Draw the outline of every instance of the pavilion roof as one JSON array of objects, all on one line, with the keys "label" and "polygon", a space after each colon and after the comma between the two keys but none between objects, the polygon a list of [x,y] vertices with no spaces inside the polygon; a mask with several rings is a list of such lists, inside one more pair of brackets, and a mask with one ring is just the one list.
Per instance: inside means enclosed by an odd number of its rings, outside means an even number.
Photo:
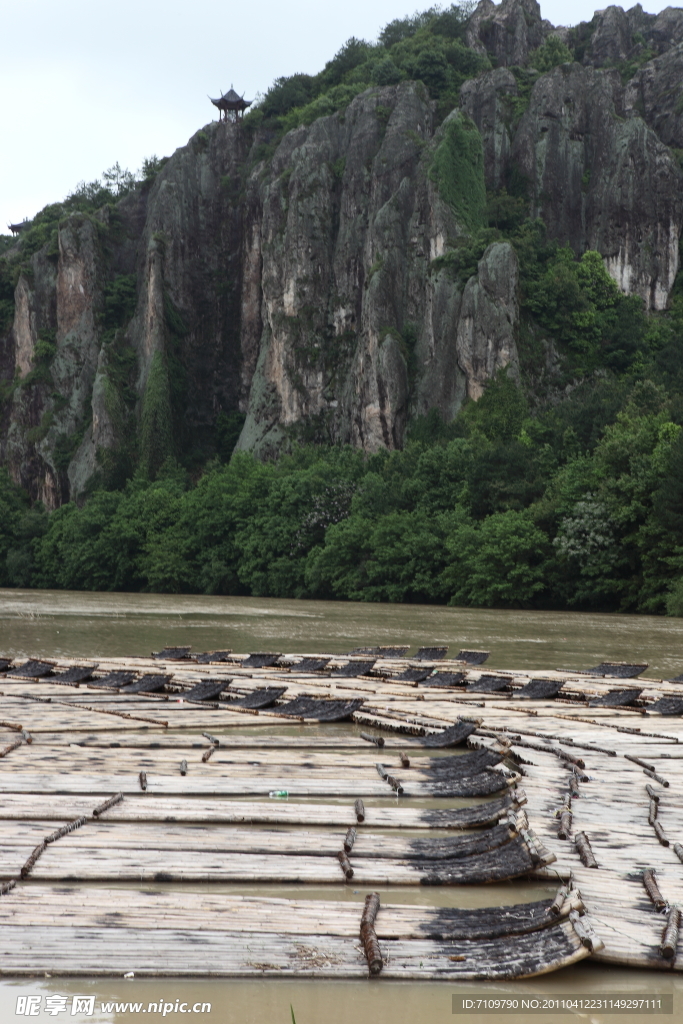
[{"label": "pavilion roof", "polygon": [[250,106],[253,101],[247,101],[241,96],[232,87],[227,92],[217,99],[210,97],[211,102],[221,110],[243,110]]}]

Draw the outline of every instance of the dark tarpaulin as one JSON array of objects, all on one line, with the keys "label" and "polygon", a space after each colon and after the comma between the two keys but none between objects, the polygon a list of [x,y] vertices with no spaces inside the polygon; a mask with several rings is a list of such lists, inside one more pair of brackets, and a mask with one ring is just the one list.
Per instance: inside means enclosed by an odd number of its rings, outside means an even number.
[{"label": "dark tarpaulin", "polygon": [[[494,826],[484,831],[462,835],[453,835],[437,838],[420,838],[409,840],[407,850],[400,855],[408,859],[427,859],[448,860],[487,852],[501,847],[514,838],[508,824]],[[369,854],[364,850],[363,857]]]},{"label": "dark tarpaulin", "polygon": [[191,646],[180,646],[178,647],[165,647],[161,652],[152,652],[152,658],[160,660],[186,660],[190,659]]},{"label": "dark tarpaulin", "polygon": [[519,697],[533,699],[552,699],[556,697],[561,690],[565,683],[565,680],[557,680],[541,678],[531,680],[519,690],[514,693],[514,697]]},{"label": "dark tarpaulin", "polygon": [[508,781],[502,773],[495,771],[483,771],[477,774],[465,776],[461,778],[457,777],[431,780],[422,784],[420,792],[424,795],[428,794],[433,797],[475,797],[484,796],[500,792],[508,787]]},{"label": "dark tarpaulin", "polygon": [[50,677],[51,681],[67,683],[75,683],[90,680],[93,672],[97,669],[98,665],[96,664],[92,666],[72,666],[63,672],[57,673]]},{"label": "dark tarpaulin", "polygon": [[0,658],[0,672],[5,672],[10,667],[12,663],[12,659]]},{"label": "dark tarpaulin", "polygon": [[119,688],[133,681],[138,673],[130,671],[113,671],[102,677],[94,679],[88,685],[92,687],[115,688]]},{"label": "dark tarpaulin", "polygon": [[477,726],[470,722],[460,721],[454,725],[447,728],[441,732],[418,738],[418,742],[423,746],[430,748],[446,748],[459,746],[465,743],[468,737],[476,730]]},{"label": "dark tarpaulin", "polygon": [[392,646],[380,646],[360,647],[356,648],[349,652],[349,656],[371,656],[385,658],[401,658],[405,656],[409,649],[409,645]]},{"label": "dark tarpaulin", "polygon": [[484,674],[477,680],[469,684],[465,689],[469,692],[502,692],[510,689],[511,679],[509,676]]},{"label": "dark tarpaulin", "polygon": [[324,658],[304,658],[298,663],[289,667],[297,672],[319,672],[324,670],[332,658],[326,657]]},{"label": "dark tarpaulin", "polygon": [[210,679],[201,681],[190,690],[178,695],[183,699],[194,701],[202,701],[214,699],[230,686],[232,680],[216,680]]},{"label": "dark tarpaulin", "polygon": [[499,905],[474,909],[454,908],[437,908],[425,923],[418,927],[424,938],[442,941],[450,941],[462,939],[491,939],[507,935],[522,934],[548,928],[559,920],[549,912],[554,899],[545,900],[505,906],[504,913]]},{"label": "dark tarpaulin", "polygon": [[165,685],[169,682],[172,676],[168,675],[147,673],[142,675],[139,679],[124,685],[120,688],[120,692],[128,694],[141,693],[153,693],[164,689]]},{"label": "dark tarpaulin", "polygon": [[425,679],[423,685],[430,687],[444,687],[461,686],[466,679],[466,672],[436,672]]},{"label": "dark tarpaulin", "polygon": [[501,847],[484,853],[458,859],[446,864],[441,861],[427,861],[420,865],[425,874],[420,880],[422,885],[436,885],[466,883],[483,883],[504,880],[528,873],[538,866],[538,857],[532,857],[525,841],[521,836],[517,835]]},{"label": "dark tarpaulin", "polygon": [[642,692],[642,688],[628,688],[630,689],[617,690],[611,691],[607,694],[599,698],[590,701],[588,705],[592,707],[603,706],[628,706],[634,704]]},{"label": "dark tarpaulin", "polygon": [[354,677],[366,675],[371,671],[375,663],[374,661],[357,661],[348,663],[331,671],[331,675],[337,677]]},{"label": "dark tarpaulin", "polygon": [[675,697],[663,697],[651,705],[648,705],[647,710],[667,716],[678,716],[683,715],[683,699]]},{"label": "dark tarpaulin", "polygon": [[490,652],[465,650],[463,649],[458,654],[454,660],[474,666],[483,664],[488,659]]},{"label": "dark tarpaulin", "polygon": [[[432,758],[428,758],[424,768],[429,774],[434,780],[470,777],[498,764],[503,760],[504,753],[487,749],[473,751],[460,755]],[[419,770],[421,766],[421,759],[415,758],[412,762],[412,767]]]},{"label": "dark tarpaulin", "polygon": [[10,670],[5,674],[5,678],[11,677],[26,678],[42,678],[47,676],[52,672],[54,667],[52,664],[35,660],[28,660],[27,662]]},{"label": "dark tarpaulin", "polygon": [[585,674],[607,676],[614,678],[621,678],[625,679],[634,678],[641,674],[648,667],[648,663],[603,662],[599,665],[585,671]]},{"label": "dark tarpaulin", "polygon": [[341,721],[348,718],[363,705],[365,699],[342,700],[332,699],[328,700],[305,697],[299,697],[285,704],[277,706],[274,710],[279,714],[296,717],[308,718],[326,722]]},{"label": "dark tarpaulin", "polygon": [[194,659],[198,664],[219,663],[228,661],[232,651],[230,650],[223,650],[221,651],[205,652],[195,655]]},{"label": "dark tarpaulin", "polygon": [[241,707],[249,709],[258,709],[265,708],[275,703],[286,691],[288,687],[271,687],[269,688],[260,688],[255,690],[246,696],[231,701],[225,706],[229,709],[233,707]]},{"label": "dark tarpaulin", "polygon": [[518,799],[518,791],[514,788],[507,790],[504,794],[482,803],[454,809],[425,810],[421,812],[421,819],[423,823],[434,829],[460,829],[481,827],[494,824],[504,815],[520,806]]},{"label": "dark tarpaulin", "polygon": [[448,646],[440,647],[420,647],[414,656],[414,660],[429,660],[427,661],[441,660],[445,657],[448,651]]},{"label": "dark tarpaulin", "polygon": [[282,657],[282,653],[274,653],[250,653],[248,657],[239,663],[242,668],[257,668],[272,667]]},{"label": "dark tarpaulin", "polygon": [[389,681],[402,681],[420,683],[431,674],[431,669],[407,668],[397,676],[393,676]]}]

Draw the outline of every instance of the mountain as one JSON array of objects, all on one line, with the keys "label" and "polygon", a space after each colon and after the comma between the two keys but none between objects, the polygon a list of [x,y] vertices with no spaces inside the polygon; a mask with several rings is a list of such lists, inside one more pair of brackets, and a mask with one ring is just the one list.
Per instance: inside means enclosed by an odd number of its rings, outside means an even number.
[{"label": "mountain", "polygon": [[[235,447],[268,459],[296,442],[345,442],[368,451],[401,448],[412,425],[428,414],[452,422],[467,399],[479,400],[491,379],[505,371],[538,402],[555,402],[580,379],[602,372],[624,372],[638,357],[638,341],[628,341],[629,327],[665,316],[679,269],[683,208],[683,9],[668,8],[657,16],[611,6],[573,29],[555,28],[542,18],[537,0],[482,0],[470,15],[457,6],[390,23],[375,45],[352,39],[319,75],[279,79],[245,120],[208,123],[167,161],[151,161],[145,180],[108,189],[86,186],[25,224],[0,255],[0,458],[14,481],[51,510],[103,487],[118,487],[140,466],[152,475],[172,456],[194,473],[217,455],[227,461]],[[608,332],[596,319],[606,307],[620,314]],[[571,310],[561,305],[577,289]]]}]

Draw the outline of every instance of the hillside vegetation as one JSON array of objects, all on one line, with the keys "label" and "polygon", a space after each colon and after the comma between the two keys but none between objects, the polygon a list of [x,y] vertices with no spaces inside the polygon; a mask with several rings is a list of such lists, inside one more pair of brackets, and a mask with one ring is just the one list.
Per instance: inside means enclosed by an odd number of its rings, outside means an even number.
[{"label": "hillside vegetation", "polygon": [[[366,451],[331,439],[313,426],[291,433],[278,458],[234,449],[245,418],[236,410],[221,412],[199,447],[178,433],[151,456],[146,448],[173,432],[172,417],[182,419],[183,368],[172,347],[153,364],[138,437],[130,428],[116,458],[105,452],[85,493],[49,512],[3,474],[0,490],[0,586],[253,595],[683,614],[683,273],[679,272],[665,309],[647,309],[640,296],[621,292],[597,251],[576,252],[530,212],[529,182],[513,162],[495,187],[483,185],[481,139],[466,116],[448,121],[430,160],[429,177],[463,229],[428,267],[463,289],[494,242],[512,246],[519,266],[518,363],[496,371],[478,401],[465,400],[455,418],[413,407],[399,450]],[[244,121],[253,141],[249,167],[267,165],[286,132],[344,109],[366,89],[417,80],[428,91],[439,123],[458,105],[462,83],[492,68],[493,58],[466,45],[471,5],[429,10],[388,24],[374,44],[352,38],[319,74],[278,79]],[[95,183],[38,215],[23,241],[21,260],[0,265],[0,317],[11,323],[14,287],[35,251],[56,244],[58,221],[72,209],[89,216],[104,203],[150,187],[164,162],[152,160],[140,182],[125,177],[103,197]],[[118,371],[121,408],[134,415],[133,356],[120,334],[135,308],[135,278],[129,272],[110,281],[100,315]],[[562,37],[550,34],[513,73],[519,89],[508,105],[510,124],[519,123],[538,77],[584,55],[591,26],[580,26]],[[406,320],[394,333],[410,391],[419,372],[418,325]],[[615,68],[626,82],[653,56],[644,37]],[[47,380],[55,340],[46,333],[33,373]],[[159,387],[164,416],[149,423],[152,388]],[[73,440],[63,439],[65,468],[86,430]],[[4,383],[5,402],[27,381]],[[172,338],[187,330],[171,303],[166,313],[180,324]]]}]

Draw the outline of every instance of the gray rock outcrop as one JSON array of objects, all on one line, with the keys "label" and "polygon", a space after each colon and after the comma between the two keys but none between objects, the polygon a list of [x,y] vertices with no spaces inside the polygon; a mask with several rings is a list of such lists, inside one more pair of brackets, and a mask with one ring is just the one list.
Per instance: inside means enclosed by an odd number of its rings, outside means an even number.
[{"label": "gray rock outcrop", "polygon": [[[21,240],[1,258],[17,267],[13,322],[0,337],[0,460],[30,495],[52,509],[70,498],[81,500],[98,480],[120,482],[135,464],[154,474],[167,457],[181,452],[187,464],[201,466],[214,454],[219,423],[241,432],[237,446],[268,458],[298,439],[348,443],[370,450],[401,447],[410,419],[436,408],[449,421],[468,398],[476,400],[501,367],[518,373],[519,266],[509,241],[488,245],[468,281],[458,262],[459,247],[486,225],[485,190],[510,190],[500,201],[544,220],[549,237],[572,247],[577,255],[595,248],[624,293],[640,295],[651,310],[665,309],[677,273],[683,216],[683,180],[677,150],[683,149],[683,10],[669,8],[657,15],[609,6],[589,23],[558,31],[542,19],[537,0],[481,0],[466,26],[466,43],[496,66],[461,85],[459,105],[445,116],[418,81],[372,88],[355,97],[345,110],[295,128],[282,137],[227,122],[209,124],[171,157],[153,180],[97,214],[65,216],[43,248],[21,260]],[[531,66],[530,55],[552,34],[559,35],[577,59],[543,74]],[[121,281],[133,296],[121,323],[106,320]]]}]

